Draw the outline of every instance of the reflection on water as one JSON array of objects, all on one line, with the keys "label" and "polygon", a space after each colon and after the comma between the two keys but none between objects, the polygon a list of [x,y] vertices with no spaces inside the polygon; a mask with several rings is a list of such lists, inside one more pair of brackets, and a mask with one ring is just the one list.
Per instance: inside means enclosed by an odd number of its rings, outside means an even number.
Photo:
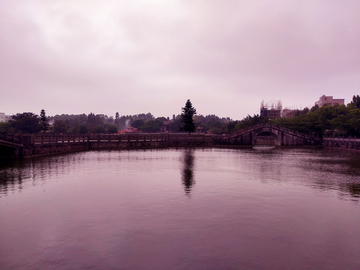
[{"label": "reflection on water", "polygon": [[[254,173],[259,172],[258,176],[258,180],[264,183],[277,182],[295,182],[299,184],[323,190],[338,190],[341,196],[351,196],[355,200],[360,199],[360,159],[358,153],[338,151],[302,149],[294,150],[277,150],[263,151],[259,152],[247,150],[242,152],[234,160],[240,158],[249,162],[249,167],[253,168]],[[43,185],[47,182],[52,181],[57,176],[77,170],[81,163],[91,160],[98,162],[105,162],[113,160],[113,157],[109,151],[107,156],[96,156],[98,152],[93,152],[91,158],[85,153],[70,154],[46,157],[40,157],[21,160],[11,160],[3,161],[0,165],[0,197],[10,192],[15,192],[31,186]],[[195,149],[185,149],[182,151],[181,164],[182,162],[181,179],[186,195],[190,197],[192,188],[195,184],[194,173],[195,153]],[[122,155],[118,157],[119,160],[129,162],[138,162],[149,161],[148,157],[143,157],[140,151],[135,151],[130,155]],[[156,157],[157,162],[165,157]],[[136,169],[141,170],[141,165]],[[223,152],[227,150],[220,150]]]},{"label": "reflection on water", "polygon": [[30,186],[42,185],[54,178],[54,176],[63,174],[74,168],[75,165],[85,158],[80,154],[67,154],[63,155],[46,157],[38,157],[20,160],[9,160],[3,161],[0,165],[0,197],[11,191],[12,192],[19,191]]},{"label": "reflection on water", "polygon": [[190,197],[192,188],[195,184],[194,175],[194,161],[195,157],[194,156],[193,149],[188,149],[184,150],[184,165],[182,173],[182,182],[184,186],[185,190],[185,194]]},{"label": "reflection on water", "polygon": [[348,194],[353,197],[358,199],[359,197],[360,199],[360,183],[345,183],[340,185],[340,189],[343,193]]},{"label": "reflection on water", "polygon": [[[277,149],[273,150],[260,152],[247,150],[240,153],[243,160],[251,161],[249,165],[256,171],[259,171],[258,180],[264,183],[275,182],[284,182],[294,181],[300,184],[323,190],[338,190],[341,196],[350,196],[357,201],[360,197],[360,164],[359,153],[336,152],[325,150],[314,150],[304,149],[288,151]],[[20,191],[29,186],[33,186],[42,185],[46,182],[51,181],[56,176],[75,170],[80,163],[89,160],[89,156],[85,153],[78,153],[47,157],[40,157],[28,159],[3,161],[0,165],[0,197],[6,195],[9,191],[13,192]],[[182,151],[182,162],[181,179],[186,195],[190,197],[192,188],[195,184],[194,173],[195,149],[186,149]],[[132,155],[126,155],[118,157],[121,161],[141,162],[149,159],[136,154],[141,152],[134,151]],[[98,162],[103,162],[110,161],[114,158],[110,154],[106,157],[102,156],[95,157],[96,153],[93,158]],[[164,157],[157,157],[158,160]],[[141,165],[137,168],[141,170]]]},{"label": "reflection on water", "polygon": [[11,161],[3,161],[0,166],[0,269],[357,269],[360,264],[358,253],[360,249],[360,161],[358,152],[337,152],[319,149],[277,149],[261,152],[250,149],[233,150],[227,149],[169,149],[164,150],[112,151],[95,151]]}]

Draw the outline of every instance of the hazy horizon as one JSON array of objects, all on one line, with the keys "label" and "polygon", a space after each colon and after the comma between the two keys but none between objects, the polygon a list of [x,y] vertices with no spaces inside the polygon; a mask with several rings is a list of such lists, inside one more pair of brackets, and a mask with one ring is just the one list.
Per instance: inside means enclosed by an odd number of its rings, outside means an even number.
[{"label": "hazy horizon", "polygon": [[238,120],[250,115],[259,114],[260,103],[281,100],[284,108],[310,108],[323,94],[345,100],[345,104],[349,103],[353,95],[359,94],[360,84],[360,2],[355,0],[335,1],[288,1],[282,0],[257,2],[237,1],[136,1],[30,1],[20,0],[8,1],[0,0],[0,111],[9,115],[24,112],[40,113],[40,109],[45,109],[47,115],[93,113],[114,116],[117,111],[121,115],[131,115],[150,112],[156,117],[180,114],[187,99],[191,100],[198,113],[204,115],[213,114]]}]

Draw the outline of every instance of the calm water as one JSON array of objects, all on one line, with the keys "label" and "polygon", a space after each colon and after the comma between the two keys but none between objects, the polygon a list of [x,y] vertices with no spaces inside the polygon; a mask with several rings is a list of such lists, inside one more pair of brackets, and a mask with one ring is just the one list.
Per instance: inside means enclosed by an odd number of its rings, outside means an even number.
[{"label": "calm water", "polygon": [[276,149],[262,153],[251,149],[232,150],[222,149],[171,150],[121,151],[96,151],[7,162],[0,165],[0,269],[360,269],[360,155],[356,153],[308,149]]}]

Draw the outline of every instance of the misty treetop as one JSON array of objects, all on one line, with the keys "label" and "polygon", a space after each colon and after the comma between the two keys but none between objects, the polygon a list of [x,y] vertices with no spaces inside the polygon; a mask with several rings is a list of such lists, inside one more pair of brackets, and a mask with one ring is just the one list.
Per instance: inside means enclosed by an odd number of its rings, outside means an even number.
[{"label": "misty treetop", "polygon": [[355,108],[360,109],[360,97],[359,95],[355,96],[355,94],[352,99],[351,104],[354,104],[355,106]]},{"label": "misty treetop", "polygon": [[229,132],[234,129],[229,130],[229,125],[231,122],[235,123],[237,121],[231,121],[233,120],[229,117],[225,118],[221,118],[213,114],[204,116],[205,115],[198,114],[193,117],[195,125],[196,126],[201,128],[203,132],[214,134],[220,134],[229,133]]}]

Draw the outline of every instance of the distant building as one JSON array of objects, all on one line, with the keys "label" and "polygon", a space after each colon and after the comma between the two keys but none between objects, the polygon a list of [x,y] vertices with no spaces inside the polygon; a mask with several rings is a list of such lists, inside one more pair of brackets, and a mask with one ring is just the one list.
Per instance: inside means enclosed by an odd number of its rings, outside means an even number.
[{"label": "distant building", "polygon": [[273,118],[280,118],[281,116],[281,110],[272,108],[270,109],[269,109],[265,107],[260,110],[260,115],[264,117]]},{"label": "distant building", "polygon": [[281,117],[286,118],[291,118],[295,116],[296,116],[296,115],[298,112],[298,110],[293,110],[286,108],[282,111],[281,116]]},{"label": "distant building", "polygon": [[204,131],[202,127],[196,127],[196,128],[195,132],[198,133],[204,133]]},{"label": "distant building", "polygon": [[163,124],[160,129],[160,132],[169,132],[170,128],[170,124],[174,121],[171,120],[167,120],[169,121],[163,121]]},{"label": "distant building", "polygon": [[260,116],[266,117],[269,118],[280,118],[281,116],[282,109],[282,105],[281,101],[276,102],[276,105],[273,103],[269,105],[270,104],[264,104],[264,101],[262,101],[260,109]]},{"label": "distant building", "polygon": [[345,102],[344,99],[333,99],[333,96],[326,96],[324,95],[319,98],[319,101],[315,102],[315,105],[319,105],[317,106],[321,107],[325,104],[333,106],[334,105],[344,105]]},{"label": "distant building", "polygon": [[9,115],[5,115],[5,113],[1,113],[0,111],[0,122],[8,122],[11,118],[11,116]]}]

